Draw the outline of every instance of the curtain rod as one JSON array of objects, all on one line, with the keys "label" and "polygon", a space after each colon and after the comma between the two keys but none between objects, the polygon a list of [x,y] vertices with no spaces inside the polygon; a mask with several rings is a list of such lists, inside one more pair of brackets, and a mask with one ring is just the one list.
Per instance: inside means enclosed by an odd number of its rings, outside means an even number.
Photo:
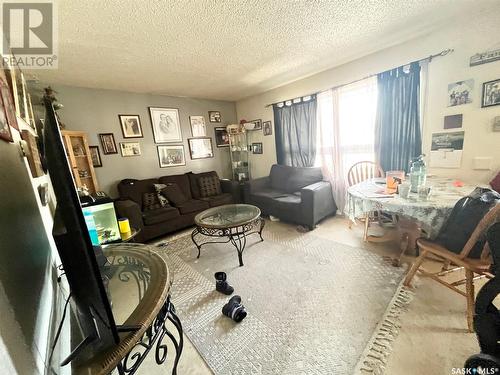
[{"label": "curtain rod", "polygon": [[[265,105],[265,108],[272,106],[275,104],[284,103],[289,101],[293,101],[297,99],[314,95],[330,90],[339,88],[370,78],[377,75],[379,73],[375,73],[353,81],[335,86],[327,89],[308,94],[297,97],[291,99],[283,100]],[[417,62],[422,62],[426,61],[431,62],[434,58],[438,57],[445,56],[454,51],[455,50],[450,48],[442,51],[436,54],[430,55],[430,56],[401,65],[401,66],[405,66]],[[393,68],[388,70],[395,69]]]}]

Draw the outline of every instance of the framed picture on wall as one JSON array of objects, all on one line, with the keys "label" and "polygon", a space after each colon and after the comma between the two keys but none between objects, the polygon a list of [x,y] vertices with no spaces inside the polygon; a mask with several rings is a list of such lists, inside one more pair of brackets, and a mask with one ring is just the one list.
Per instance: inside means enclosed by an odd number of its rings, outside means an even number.
[{"label": "framed picture on wall", "polygon": [[118,152],[113,133],[100,133],[99,136],[103,150],[104,155],[113,154],[117,154]]},{"label": "framed picture on wall", "polygon": [[139,115],[118,115],[120,122],[122,133],[124,138],[142,138],[143,136],[141,124]]},{"label": "framed picture on wall", "polygon": [[263,128],[263,132],[264,136],[267,136],[272,135],[272,126],[271,121],[266,121],[262,123]]},{"label": "framed picture on wall", "polygon": [[198,159],[211,158],[214,156],[212,144],[212,139],[208,137],[204,138],[189,138],[188,141],[190,152],[190,156],[192,160]]},{"label": "framed picture on wall", "polygon": [[141,155],[141,151],[139,142],[121,142],[120,145],[121,155],[124,157],[136,156],[140,156]]},{"label": "framed picture on wall", "polygon": [[184,145],[163,145],[161,146],[157,146],[158,157],[159,161],[160,168],[179,166],[182,166],[186,164],[185,159]]},{"label": "framed picture on wall", "polygon": [[8,86],[8,83],[2,79],[0,79],[0,112],[2,112],[0,122],[0,138],[10,142],[13,141],[10,127],[18,129],[17,121],[16,116],[15,107],[12,100],[11,93]]},{"label": "framed picture on wall", "polygon": [[472,94],[474,83],[474,79],[469,79],[464,81],[460,81],[448,84],[448,107],[454,106],[471,103],[472,101]]},{"label": "framed picture on wall", "polygon": [[203,116],[189,116],[191,128],[192,136],[195,137],[206,137],[206,127],[205,120]]},{"label": "framed picture on wall", "polygon": [[216,147],[229,147],[229,136],[226,127],[216,127],[214,128],[215,134]]},{"label": "framed picture on wall", "polygon": [[222,121],[221,115],[220,111],[209,111],[209,121],[212,123],[221,123]]},{"label": "framed picture on wall", "polygon": [[92,160],[93,166],[94,167],[102,167],[102,162],[99,149],[98,146],[89,146],[90,154]]},{"label": "framed picture on wall", "polygon": [[250,121],[250,122],[255,124],[254,128],[251,130],[261,130],[262,128],[262,120],[260,119],[256,119],[258,120],[254,120]]},{"label": "framed picture on wall", "polygon": [[482,100],[482,107],[488,107],[493,106],[500,105],[500,78],[495,80],[486,82],[483,83]]},{"label": "framed picture on wall", "polygon": [[256,143],[252,143],[252,153],[255,154],[263,154],[263,144],[260,142]]},{"label": "framed picture on wall", "polygon": [[178,109],[174,108],[149,107],[155,143],[159,143],[182,142],[182,135]]},{"label": "framed picture on wall", "polygon": [[[10,128],[5,108],[5,104],[2,96],[1,98],[0,96],[0,138],[8,142],[13,142],[12,134]],[[3,81],[0,81],[2,85],[3,85]]]}]

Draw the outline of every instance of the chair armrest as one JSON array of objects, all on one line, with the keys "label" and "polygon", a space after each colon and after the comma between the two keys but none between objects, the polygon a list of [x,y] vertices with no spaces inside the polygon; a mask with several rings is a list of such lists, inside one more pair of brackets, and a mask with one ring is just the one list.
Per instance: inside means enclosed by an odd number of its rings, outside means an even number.
[{"label": "chair armrest", "polygon": [[317,222],[323,218],[336,212],[337,208],[333,198],[331,183],[325,181],[321,181],[304,187],[300,190],[301,196],[302,213],[310,228],[314,228]]},{"label": "chair armrest", "polygon": [[131,200],[116,200],[114,203],[116,211],[119,217],[124,218],[128,218],[131,226],[137,229],[142,229],[144,226],[141,209],[138,204]]},{"label": "chair armrest", "polygon": [[267,177],[263,177],[247,181],[245,183],[243,188],[244,202],[249,202],[249,197],[252,192],[258,191],[263,189],[269,186],[270,179],[269,176],[265,176]]},{"label": "chair armrest", "polygon": [[234,181],[227,179],[220,179],[221,188],[223,193],[229,193],[232,195],[234,204],[235,203],[239,203],[241,200],[240,188],[240,184],[236,181]]}]

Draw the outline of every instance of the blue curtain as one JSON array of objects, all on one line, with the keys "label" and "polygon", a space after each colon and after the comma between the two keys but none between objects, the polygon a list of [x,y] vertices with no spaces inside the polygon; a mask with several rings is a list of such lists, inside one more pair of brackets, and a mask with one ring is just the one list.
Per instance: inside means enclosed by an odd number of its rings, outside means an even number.
[{"label": "blue curtain", "polygon": [[273,105],[275,128],[275,137],[277,157],[278,164],[300,167],[312,167],[315,161],[316,153],[317,122],[316,117],[317,105],[316,96],[312,96],[310,100],[280,106],[277,104]]},{"label": "blue curtain", "polygon": [[419,111],[420,87],[420,63],[412,63],[407,71],[402,67],[381,73],[377,75],[378,87],[378,96],[375,135],[375,150],[377,159],[384,171],[395,170],[404,170],[408,172],[410,159],[422,153],[422,146]]}]

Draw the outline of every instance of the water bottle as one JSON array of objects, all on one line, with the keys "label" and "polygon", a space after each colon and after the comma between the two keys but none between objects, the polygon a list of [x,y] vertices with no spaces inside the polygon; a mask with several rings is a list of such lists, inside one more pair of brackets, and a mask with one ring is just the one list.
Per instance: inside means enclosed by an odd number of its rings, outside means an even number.
[{"label": "water bottle", "polygon": [[426,167],[424,159],[424,155],[423,154],[415,158],[411,159],[410,164],[410,176],[411,192],[417,193],[419,186],[425,186],[426,182]]}]

